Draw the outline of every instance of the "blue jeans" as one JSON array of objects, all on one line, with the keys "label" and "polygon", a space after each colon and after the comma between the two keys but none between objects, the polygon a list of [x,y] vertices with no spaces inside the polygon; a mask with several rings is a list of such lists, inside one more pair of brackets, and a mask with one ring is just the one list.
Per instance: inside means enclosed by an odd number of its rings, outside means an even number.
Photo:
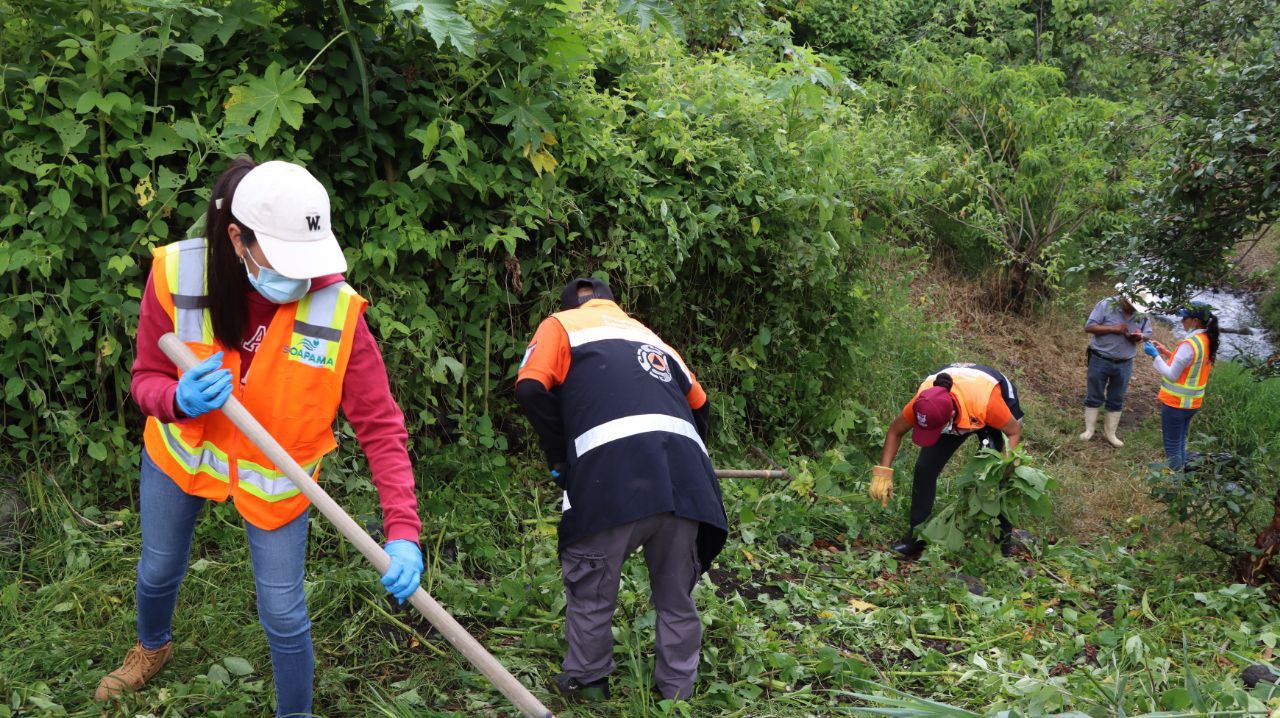
[{"label": "blue jeans", "polygon": [[[308,513],[277,529],[269,531],[245,523],[254,571],[258,616],[268,638],[277,695],[277,716],[310,716],[314,661],[303,583]],[[137,631],[139,640],[148,650],[159,647],[172,640],[172,620],[179,588],[187,570],[194,527],[206,499],[186,494],[142,451],[140,506],[142,549],[137,571]]]},{"label": "blue jeans", "polygon": [[1180,409],[1161,404],[1161,421],[1164,447],[1170,469],[1181,470],[1185,462],[1186,456],[1186,446],[1189,433],[1189,424],[1199,409]]},{"label": "blue jeans", "polygon": [[1122,410],[1128,384],[1132,373],[1133,361],[1129,360],[1121,362],[1106,358],[1091,352],[1089,358],[1087,376],[1087,394],[1084,405],[1089,408],[1097,408],[1105,405],[1108,412],[1117,412]]}]

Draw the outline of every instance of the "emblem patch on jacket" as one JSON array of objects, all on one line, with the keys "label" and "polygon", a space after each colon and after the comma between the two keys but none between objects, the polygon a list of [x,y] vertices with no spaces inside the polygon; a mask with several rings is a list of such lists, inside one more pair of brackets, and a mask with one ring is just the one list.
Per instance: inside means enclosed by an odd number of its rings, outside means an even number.
[{"label": "emblem patch on jacket", "polygon": [[642,369],[656,379],[665,382],[672,382],[672,375],[669,360],[665,352],[658,348],[648,344],[644,344],[637,351],[637,359]]},{"label": "emblem patch on jacket", "polygon": [[284,352],[291,361],[296,361],[317,368],[335,369],[335,357],[331,355],[331,342],[317,338],[294,334],[294,343],[284,348]]}]

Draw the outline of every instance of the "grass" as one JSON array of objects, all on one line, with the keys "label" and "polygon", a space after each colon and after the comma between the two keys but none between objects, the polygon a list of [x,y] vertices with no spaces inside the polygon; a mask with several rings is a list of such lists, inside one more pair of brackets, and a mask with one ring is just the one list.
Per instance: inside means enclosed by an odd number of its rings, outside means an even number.
[{"label": "grass", "polygon": [[[1265,688],[1245,692],[1238,673],[1250,663],[1269,662],[1280,635],[1280,612],[1259,588],[1232,587],[1218,560],[1181,537],[1149,500],[1141,476],[1160,455],[1152,376],[1137,371],[1119,449],[1077,439],[1083,385],[1083,318],[1099,286],[1031,320],[989,315],[962,283],[934,274],[921,279],[932,324],[886,339],[886,351],[867,358],[868,406],[886,422],[927,368],[966,358],[990,363],[1013,375],[1024,392],[1030,450],[1060,484],[1051,522],[1026,526],[1038,537],[1029,555],[1015,560],[993,559],[988,546],[951,557],[928,551],[921,562],[903,563],[882,548],[905,528],[906,482],[887,510],[866,499],[866,446],[834,446],[815,456],[782,458],[797,481],[726,480],[723,485],[733,532],[721,559],[694,590],[707,628],[698,694],[689,703],[660,701],[650,688],[655,621],[642,560],[626,564],[615,623],[614,699],[600,704],[565,704],[544,689],[563,654],[563,599],[553,533],[557,498],[543,483],[531,454],[511,457],[460,443],[419,459],[428,590],[560,716],[794,716],[869,715],[877,695],[922,710],[912,695],[988,716],[1013,708],[1028,716],[1071,710],[1098,717],[1169,711],[1171,716],[1265,714],[1280,704]],[[104,707],[88,700],[95,684],[133,642],[133,574],[139,550],[137,516],[130,500],[59,488],[99,486],[92,464],[6,467],[26,508],[0,525],[0,716],[260,716],[274,705],[266,640],[255,619],[247,545],[232,507],[212,506],[198,524],[191,572],[180,596],[175,659],[146,690]],[[312,517],[307,586],[317,658],[316,709],[326,716],[507,716],[514,711],[419,616],[385,598],[373,574],[322,519]],[[377,526],[377,501],[356,456],[342,455],[325,484],[365,525]],[[1221,374],[1221,409],[1245,401],[1251,409],[1235,425],[1260,430],[1268,417],[1264,392]],[[723,465],[749,465],[757,460],[717,455]],[[1202,427],[1230,425],[1207,409]],[[938,715],[951,710],[936,707],[899,715]],[[938,353],[944,331],[958,349]]]},{"label": "grass", "polygon": [[[618,664],[611,702],[565,706],[543,688],[562,654],[562,596],[549,515],[554,499],[524,468],[490,464],[481,452],[458,449],[449,458],[472,466],[435,490],[425,535],[429,550],[428,586],[474,634],[561,716],[675,715],[786,716],[858,714],[866,682],[983,711],[1010,706],[1104,710],[1118,678],[1130,681],[1122,702],[1131,713],[1160,708],[1163,694],[1184,684],[1184,667],[1213,695],[1229,692],[1241,667],[1264,658],[1280,629],[1280,612],[1255,589],[1228,591],[1184,546],[1147,543],[1139,532],[1118,540],[1040,542],[1025,560],[993,560],[985,552],[902,564],[880,548],[893,534],[907,507],[902,495],[885,511],[865,498],[865,480],[837,450],[792,466],[812,482],[725,481],[725,494],[737,529],[718,566],[695,589],[707,631],[699,693],[691,703],[662,703],[650,689],[654,622],[643,561],[627,563],[615,622]],[[85,513],[86,525],[32,472],[24,476],[26,495],[35,498],[25,527],[2,559],[0,693],[7,701],[0,715],[263,715],[272,704],[267,648],[254,614],[247,550],[238,519],[228,506],[216,506],[202,517],[176,623],[177,656],[148,689],[103,709],[87,700],[95,683],[132,642],[132,573],[138,550],[137,515],[129,508]],[[512,715],[511,709],[419,617],[388,602],[369,571],[321,519],[312,519],[307,586],[317,655],[316,706],[324,716]],[[362,520],[372,520],[376,505],[357,475],[344,472],[329,483]],[[969,574],[985,585],[985,596],[974,596],[953,574]]]}]

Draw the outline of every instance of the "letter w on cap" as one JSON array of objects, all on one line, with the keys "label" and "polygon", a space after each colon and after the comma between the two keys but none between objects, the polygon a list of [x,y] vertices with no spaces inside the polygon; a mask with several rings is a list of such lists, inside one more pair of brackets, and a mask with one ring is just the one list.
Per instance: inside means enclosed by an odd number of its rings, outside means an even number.
[{"label": "letter w on cap", "polygon": [[306,220],[309,231],[318,231],[320,228],[320,215],[307,215]]}]

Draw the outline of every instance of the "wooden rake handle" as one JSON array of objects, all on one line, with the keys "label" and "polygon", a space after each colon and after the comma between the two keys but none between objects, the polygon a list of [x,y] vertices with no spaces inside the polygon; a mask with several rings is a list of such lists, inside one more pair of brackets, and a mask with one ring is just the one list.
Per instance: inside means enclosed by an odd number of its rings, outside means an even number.
[{"label": "wooden rake handle", "polygon": [[[220,409],[228,419],[250,439],[294,484],[310,501],[364,556],[380,574],[385,573],[390,563],[389,556],[310,476],[243,406],[233,395]],[[553,714],[470,634],[423,588],[419,587],[408,601],[505,696],[528,718],[554,718]],[[189,370],[200,361],[174,333],[166,333],[159,341],[160,348],[183,371]]]}]

